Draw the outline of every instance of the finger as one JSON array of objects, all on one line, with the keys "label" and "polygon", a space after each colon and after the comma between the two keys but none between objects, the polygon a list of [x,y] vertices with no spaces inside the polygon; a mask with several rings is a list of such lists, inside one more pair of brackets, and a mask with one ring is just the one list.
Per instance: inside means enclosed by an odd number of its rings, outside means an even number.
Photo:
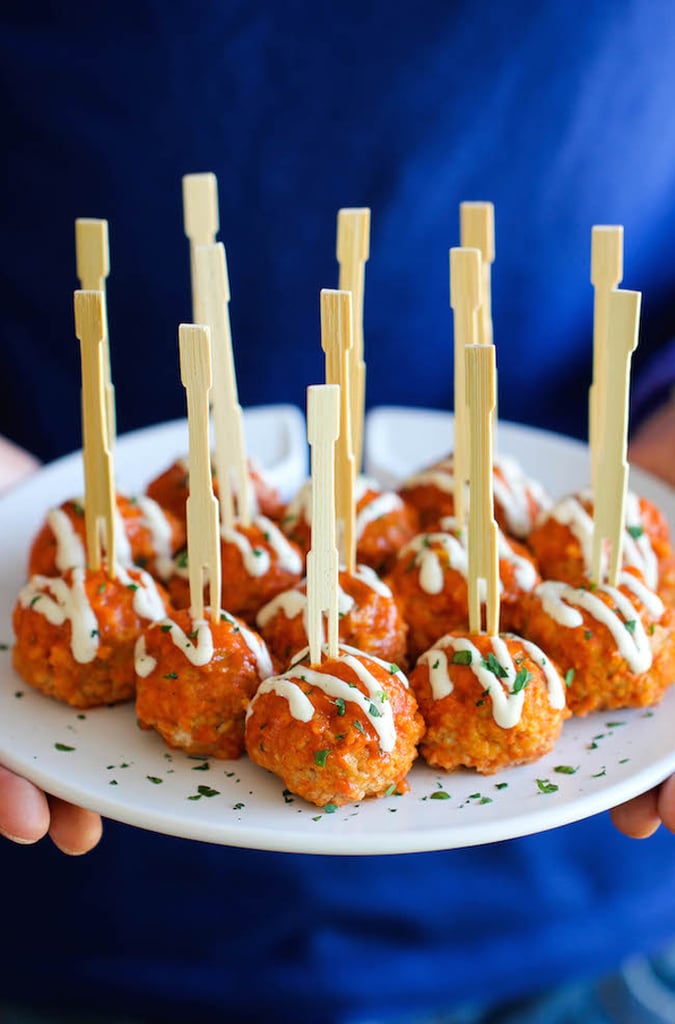
[{"label": "finger", "polygon": [[664,782],[660,788],[658,798],[658,812],[662,822],[671,832],[675,832],[675,776],[671,776]]},{"label": "finger", "polygon": [[631,838],[642,839],[649,837],[657,830],[661,822],[658,809],[658,789],[653,789],[612,809],[610,813],[613,823],[618,830]]},{"label": "finger", "polygon": [[49,796],[49,805],[51,812],[51,822],[49,828],[49,835],[56,846],[63,852],[72,856],[77,856],[88,852],[96,846],[102,836],[102,824],[100,815],[88,810],[78,807],[58,798]]},{"label": "finger", "polygon": [[44,793],[31,783],[0,765],[0,834],[15,842],[26,844],[34,843],[43,838],[49,828],[50,816],[47,800]]}]

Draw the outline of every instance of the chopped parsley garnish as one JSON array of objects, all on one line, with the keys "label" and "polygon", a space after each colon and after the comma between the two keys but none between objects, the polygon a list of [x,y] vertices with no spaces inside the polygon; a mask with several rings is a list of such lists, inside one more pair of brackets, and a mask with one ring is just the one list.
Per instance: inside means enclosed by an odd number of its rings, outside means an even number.
[{"label": "chopped parsley garnish", "polygon": [[206,785],[199,785],[197,789],[199,795],[206,797],[211,797],[219,795],[219,791],[216,790]]},{"label": "chopped parsley garnish", "polygon": [[187,568],[188,562],[188,554],[186,549],[178,554],[176,558],[176,566],[181,569]]},{"label": "chopped parsley garnish", "polygon": [[154,784],[162,784],[163,781],[162,778],[154,776],[149,776],[149,775],[145,777],[149,781]]},{"label": "chopped parsley garnish", "polygon": [[631,525],[627,527],[627,531],[633,539],[639,539],[644,533],[644,528],[640,525]]},{"label": "chopped parsley garnish", "polygon": [[170,631],[173,627],[173,623],[165,623],[160,626],[161,632],[166,633]]},{"label": "chopped parsley garnish", "polygon": [[591,630],[587,629],[586,629],[584,633],[584,639],[585,641],[589,641],[591,639],[593,635]]},{"label": "chopped parsley garnish", "polygon": [[446,800],[451,798],[451,795],[447,792],[443,790],[438,790],[430,794],[430,799],[437,800]]},{"label": "chopped parsley garnish", "polygon": [[205,761],[197,765],[193,766],[191,770],[204,771],[210,770],[210,765],[208,761]]},{"label": "chopped parsley garnish", "polygon": [[40,594],[36,594],[31,600],[29,606],[31,608],[33,608],[36,603],[39,599],[45,595]]},{"label": "chopped parsley garnish", "polygon": [[369,708],[369,714],[373,717],[382,717],[382,714],[375,704],[370,703]]},{"label": "chopped parsley garnish", "polygon": [[363,724],[358,720],[355,720],[353,723],[354,727],[360,732],[365,735],[365,732]]},{"label": "chopped parsley garnish", "polygon": [[400,670],[399,666],[397,664],[393,663],[391,664],[390,665],[389,670],[391,674],[396,674],[401,671]]},{"label": "chopped parsley garnish", "polygon": [[517,674],[511,691],[512,696],[520,692],[525,688],[532,677],[530,672],[524,668],[520,668]]},{"label": "chopped parsley garnish", "polygon": [[435,670],[439,668],[440,663],[440,659],[436,659],[432,666],[432,670]]},{"label": "chopped parsley garnish", "polygon": [[63,743],[58,742],[53,745],[57,751],[64,752],[73,752],[76,748],[72,746],[67,745]]},{"label": "chopped parsley garnish", "polygon": [[649,627],[649,635],[653,636],[655,631],[655,624],[651,623]]},{"label": "chopped parsley garnish", "polygon": [[569,765],[559,765],[553,768],[556,773],[571,775],[574,774],[578,771],[578,767],[573,767]]},{"label": "chopped parsley garnish", "polygon": [[327,759],[330,753],[330,749],[322,749],[315,752],[314,757],[314,761],[317,766],[323,768],[325,767]]},{"label": "chopped parsley garnish", "polygon": [[[234,810],[240,810],[244,808],[245,804],[241,802],[239,802],[232,806]],[[203,795],[207,795],[209,794],[205,794]]]},{"label": "chopped parsley garnish", "polygon": [[575,675],[575,668],[573,667],[568,669],[564,677],[565,685],[568,689],[572,685]]},{"label": "chopped parsley garnish", "polygon": [[177,680],[179,675],[175,672],[169,672],[171,673],[164,674],[163,678],[169,680]]},{"label": "chopped parsley garnish", "polygon": [[75,501],[70,501],[70,506],[77,516],[83,517],[85,513],[83,506]]},{"label": "chopped parsley garnish", "polygon": [[557,784],[550,783],[548,779],[537,779],[536,781],[538,788],[541,793],[548,794],[556,792],[559,788]]},{"label": "chopped parsley garnish", "polygon": [[603,767],[600,772],[596,773],[591,777],[595,778],[599,778],[602,777],[606,775],[606,769],[607,768]]},{"label": "chopped parsley garnish", "polygon": [[100,595],[101,594],[105,591],[106,587],[106,583],[102,582],[98,587],[96,592]]},{"label": "chopped parsley garnish", "polygon": [[0,643],[0,651],[5,651],[9,650],[9,644],[2,642],[4,643]]},{"label": "chopped parsley garnish", "polygon": [[472,664],[472,652],[469,650],[459,650],[452,653],[451,664],[468,665]]},{"label": "chopped parsley garnish", "polygon": [[333,701],[337,708],[337,713],[339,717],[344,716],[346,711],[346,705],[344,699],[340,698],[337,698]]},{"label": "chopped parsley garnish", "polygon": [[384,796],[391,796],[396,790],[396,783],[391,783],[387,788],[385,791]]},{"label": "chopped parsley garnish", "polygon": [[128,589],[133,592],[137,591],[139,589],[139,585],[134,583],[131,583],[126,585],[127,589]]},{"label": "chopped parsley garnish", "polygon": [[93,638],[100,636],[100,631],[97,629],[92,629],[90,632],[90,637]]},{"label": "chopped parsley garnish", "polygon": [[615,728],[620,727],[626,724],[624,721],[614,721],[610,722],[607,722],[606,724],[608,728]]},{"label": "chopped parsley garnish", "polygon": [[484,805],[493,802],[491,797],[484,796],[478,801],[478,805]]},{"label": "chopped parsley garnish", "polygon": [[498,790],[502,790],[506,788],[508,788],[508,783],[504,782],[499,783],[495,784],[495,788]]},{"label": "chopped parsley garnish", "polygon": [[332,803],[327,803],[323,808],[326,813],[330,814],[335,812],[338,808],[336,804]]},{"label": "chopped parsley garnish", "polygon": [[624,626],[629,633],[634,634],[636,628],[637,622],[634,618],[633,620],[628,620],[624,622]]},{"label": "chopped parsley garnish", "polygon": [[489,652],[486,658],[482,659],[482,666],[494,674],[498,678],[506,678],[508,674],[507,670],[500,664],[495,656],[493,652]]}]

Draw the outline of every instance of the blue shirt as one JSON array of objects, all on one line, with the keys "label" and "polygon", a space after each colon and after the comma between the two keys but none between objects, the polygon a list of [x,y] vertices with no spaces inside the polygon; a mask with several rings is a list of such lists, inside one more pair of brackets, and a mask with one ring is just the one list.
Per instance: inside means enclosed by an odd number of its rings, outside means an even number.
[{"label": "blue shirt", "polygon": [[[518,3],[393,5],[381,3],[185,5],[145,1],[113,9],[75,3],[57,9],[42,3],[1,16],[6,155],[0,217],[1,346],[0,429],[48,459],[79,445],[79,357],[72,324],[75,216],[109,218],[112,262],[108,301],[119,424],[122,431],[184,414],[184,394],[178,376],[177,324],[189,317],[188,258],[180,205],[181,174],[212,169],[219,179],[221,234],[229,256],[235,353],[242,404],[304,400],[305,387],[322,379],[318,292],[337,283],[334,224],[338,207],[371,205],[373,221],[366,295],[368,405],[399,403],[451,408],[453,383],[447,249],[458,242],[458,202],[491,198],[496,206],[497,247],[493,300],[502,417],[584,436],[591,355],[590,227],[595,223],[625,224],[625,285],[646,291],[639,365],[670,335],[675,168],[674,85],[675,13],[669,3]],[[45,843],[31,849],[0,845],[4,917],[9,946],[0,963],[0,992],[13,998],[44,998],[50,1004],[130,1010],[163,1019],[344,1022],[483,999],[495,1002],[585,973],[608,971],[629,951],[654,948],[675,934],[675,858],[668,834],[641,844],[623,838],[604,816],[535,837],[465,851],[383,858],[322,858],[232,850],[161,837],[107,822],[101,847],[84,859],[68,860]]]}]

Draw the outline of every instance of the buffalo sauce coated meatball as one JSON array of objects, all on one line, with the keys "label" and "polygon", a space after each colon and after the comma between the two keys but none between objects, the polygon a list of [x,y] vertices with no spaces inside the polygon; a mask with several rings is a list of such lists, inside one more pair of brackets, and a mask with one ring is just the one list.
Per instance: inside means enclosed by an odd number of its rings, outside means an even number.
[{"label": "buffalo sauce coated meatball", "polygon": [[429,764],[449,770],[462,766],[474,768],[485,775],[508,767],[537,760],[552,749],[569,714],[566,708],[564,683],[554,663],[535,645],[512,634],[489,635],[452,633],[443,637],[420,657],[410,677],[411,686],[417,698],[427,728],[419,750]]},{"label": "buffalo sauce coated meatball", "polygon": [[[494,459],[493,482],[495,518],[503,533],[521,540],[526,538],[543,511],[550,507],[551,501],[541,485],[526,476],[515,460],[507,456],[499,456]],[[421,530],[433,529],[442,518],[454,514],[454,464],[451,456],[410,477],[401,485],[400,493],[405,503],[415,509],[418,515]]]},{"label": "buffalo sauce coated meatball", "polygon": [[319,665],[310,665],[308,654],[281,676],[274,676],[262,683],[248,710],[246,725],[246,749],[252,760],[280,777],[288,790],[319,806],[343,804],[406,789],[405,778],[414,760],[423,728],[416,701],[403,674],[393,667],[342,644],[335,660],[326,655]]},{"label": "buffalo sauce coated meatball", "polygon": [[[148,496],[152,498],[163,508],[169,511],[185,524],[186,517],[186,504],[189,490],[188,464],[180,458],[154,479],[150,483],[146,489]],[[247,464],[252,498],[254,505],[253,512],[260,514],[277,521],[283,513],[284,505],[278,492],[266,479],[262,470],[249,460]],[[214,473],[213,478],[214,493],[218,496],[218,480]],[[236,508],[236,494],[234,494],[235,506]]]},{"label": "buffalo sauce coated meatball", "polygon": [[[417,533],[417,516],[413,509],[407,507],[397,494],[383,491],[375,480],[360,475],[355,482],[354,496],[356,504],[355,517],[356,556],[359,563],[369,566],[382,575],[392,566],[398,550]],[[282,530],[306,553],[309,549],[311,541],[311,481],[306,481],[297,496],[287,507],[281,521]]]},{"label": "buffalo sauce coated meatball", "polygon": [[123,570],[118,567],[114,578],[110,579],[105,569],[94,571],[78,568],[69,570],[61,577],[33,576],[21,591],[14,610],[13,621],[16,640],[13,650],[13,665],[26,682],[48,695],[76,707],[87,708],[131,699],[135,692],[134,649],[138,636],[148,623],[164,617],[169,606],[165,596],[147,573],[135,569]]},{"label": "buffalo sauce coated meatball", "polygon": [[155,729],[170,746],[197,755],[210,755],[224,759],[240,757],[244,748],[244,716],[250,700],[260,682],[272,672],[272,664],[264,642],[241,621],[222,611],[217,620],[193,619],[189,611],[182,610],[148,628],[138,641],[136,649],[137,694],[136,711],[139,723],[144,729]]},{"label": "buffalo sauce coated meatball", "polygon": [[[221,605],[237,615],[253,626],[259,609],[278,594],[296,584],[302,578],[304,567],[302,555],[296,545],[291,542],[271,520],[257,515],[248,527],[237,521],[234,528],[221,531],[222,592]],[[190,604],[188,576],[187,553],[176,559],[176,571],[167,584],[173,604],[180,609]]]},{"label": "buffalo sauce coated meatball", "polygon": [[[390,588],[367,566],[358,566],[353,575],[344,570],[339,573],[338,585],[339,637],[341,642],[378,657],[390,663],[405,665],[407,627]],[[307,646],[306,614],[307,610],[306,579],[294,588],[279,595],[261,609],[257,616],[256,623],[272,654],[282,668],[286,668],[298,652]]]},{"label": "buffalo sauce coated meatball", "polygon": [[619,574],[618,586],[588,584],[580,589],[558,581],[546,581],[538,586],[526,602],[524,634],[541,646],[553,657],[566,677],[568,705],[575,714],[584,715],[596,710],[647,706],[657,703],[675,679],[675,635],[673,631],[673,614],[634,572],[627,570]]},{"label": "buffalo sauce coated meatball", "polygon": [[[468,558],[466,529],[458,529],[452,516],[441,520],[441,530],[418,535],[402,549],[386,582],[391,586],[408,626],[408,655],[412,662],[441,636],[454,629],[468,630]],[[533,560],[524,547],[499,532],[498,539],[501,620],[504,629],[516,631],[520,628],[522,599],[539,581],[539,575]]]},{"label": "buffalo sauce coated meatball", "polygon": [[[132,499],[117,494],[115,524],[117,549],[116,560],[121,565],[135,565],[147,570],[154,578],[166,579],[172,570],[174,555],[186,544],[184,525],[149,498]],[[86,565],[86,549],[85,514],[81,502],[71,500],[49,511],[45,522],[33,541],[29,558],[29,575],[57,576],[69,569]]]},{"label": "buffalo sauce coated meatball", "polygon": [[[562,581],[576,587],[586,583],[591,573],[593,542],[593,507],[592,496],[590,492],[566,497],[554,505],[542,518],[528,538],[528,546],[536,558],[543,578]],[[663,515],[654,504],[629,492],[626,497],[626,520],[622,548],[622,564],[639,570],[650,589],[659,591],[672,573],[673,552],[670,542],[668,525]]]}]

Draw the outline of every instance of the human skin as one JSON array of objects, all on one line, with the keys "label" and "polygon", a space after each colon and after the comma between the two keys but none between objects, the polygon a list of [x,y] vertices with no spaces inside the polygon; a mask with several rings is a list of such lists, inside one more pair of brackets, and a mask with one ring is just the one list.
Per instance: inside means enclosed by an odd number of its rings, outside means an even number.
[{"label": "human skin", "polygon": [[[25,844],[35,843],[48,835],[59,849],[70,855],[83,854],[94,848],[102,835],[101,816],[46,794],[33,784],[0,766],[0,834],[15,842]],[[632,440],[629,449],[629,461],[675,486],[675,398],[671,400],[646,420]],[[612,809],[611,816],[615,827],[625,835],[637,839],[649,837],[662,825],[675,834],[675,774],[657,787]],[[40,464],[27,452],[0,437],[0,492],[29,476]]]}]

